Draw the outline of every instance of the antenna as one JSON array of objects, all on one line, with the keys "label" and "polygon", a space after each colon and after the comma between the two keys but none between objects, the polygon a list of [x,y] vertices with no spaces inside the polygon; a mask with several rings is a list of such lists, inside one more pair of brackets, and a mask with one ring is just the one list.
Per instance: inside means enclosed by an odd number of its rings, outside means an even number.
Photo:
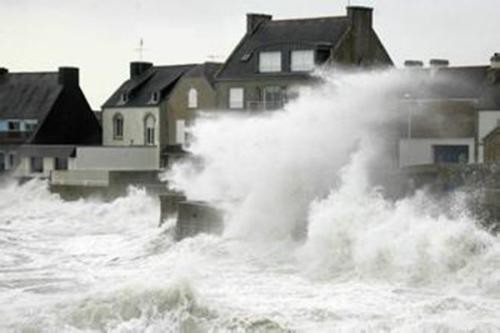
[{"label": "antenna", "polygon": [[143,59],[144,52],[146,49],[144,47],[144,41],[142,37],[141,36],[139,43],[139,47],[134,50],[137,51],[139,55],[139,60],[142,61]]}]

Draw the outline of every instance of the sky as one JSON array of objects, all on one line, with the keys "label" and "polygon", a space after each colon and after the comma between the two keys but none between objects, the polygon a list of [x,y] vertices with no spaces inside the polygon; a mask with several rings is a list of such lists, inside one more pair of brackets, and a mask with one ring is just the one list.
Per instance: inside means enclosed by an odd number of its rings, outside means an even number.
[{"label": "sky", "polygon": [[[80,68],[81,86],[93,108],[99,110],[101,106],[112,93],[129,75],[129,62],[139,60],[139,43],[142,37],[144,44],[143,60],[162,65],[211,61],[224,61],[245,33],[247,12],[272,14],[276,19],[324,16],[343,16],[349,0],[125,0],[0,0],[0,67],[5,67],[12,71],[54,71],[61,66],[75,66]],[[493,52],[500,52],[500,0],[350,0],[351,4],[374,7],[374,28],[397,66],[401,66],[406,59],[422,60],[427,63],[432,58],[450,59],[451,65],[475,65],[488,64]]]}]

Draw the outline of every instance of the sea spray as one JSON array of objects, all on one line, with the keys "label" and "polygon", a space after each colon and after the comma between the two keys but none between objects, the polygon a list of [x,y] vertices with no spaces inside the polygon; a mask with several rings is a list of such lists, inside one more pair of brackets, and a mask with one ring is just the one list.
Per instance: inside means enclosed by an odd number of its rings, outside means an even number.
[{"label": "sea spray", "polygon": [[310,89],[303,89],[299,99],[288,104],[285,111],[251,115],[224,113],[217,115],[210,115],[197,121],[192,131],[196,139],[190,150],[199,158],[194,164],[190,162],[177,165],[167,176],[173,187],[184,191],[189,198],[208,201],[224,206],[230,214],[225,228],[227,235],[255,239],[282,239],[289,237],[298,224],[304,224],[310,204],[313,200],[326,196],[331,188],[335,187],[338,181],[338,172],[347,162],[351,153],[362,138],[379,141],[382,149],[384,140],[393,135],[388,131],[375,131],[397,120],[393,100],[387,97],[396,92],[402,78],[390,71],[359,74],[328,73],[323,76],[323,84]]}]

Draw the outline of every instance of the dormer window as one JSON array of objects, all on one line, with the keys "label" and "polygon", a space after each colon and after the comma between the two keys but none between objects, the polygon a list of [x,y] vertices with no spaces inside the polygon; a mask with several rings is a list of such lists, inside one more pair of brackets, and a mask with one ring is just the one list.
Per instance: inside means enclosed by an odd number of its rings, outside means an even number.
[{"label": "dormer window", "polygon": [[264,73],[280,72],[282,69],[282,60],[281,53],[280,51],[274,52],[275,51],[271,52],[260,52],[259,55],[259,72]]},{"label": "dormer window", "polygon": [[122,93],[120,97],[120,103],[124,104],[127,103],[128,99],[128,94],[125,92],[126,93]]},{"label": "dormer window", "polygon": [[160,99],[160,95],[159,92],[156,91],[151,94],[151,103],[158,103]]},{"label": "dormer window", "polygon": [[312,71],[315,66],[315,54],[313,50],[297,50],[291,52],[291,70],[294,72],[303,72]]},{"label": "dormer window", "polygon": [[198,108],[198,93],[196,89],[192,88],[190,88],[188,94],[188,108],[189,108],[193,109]]}]

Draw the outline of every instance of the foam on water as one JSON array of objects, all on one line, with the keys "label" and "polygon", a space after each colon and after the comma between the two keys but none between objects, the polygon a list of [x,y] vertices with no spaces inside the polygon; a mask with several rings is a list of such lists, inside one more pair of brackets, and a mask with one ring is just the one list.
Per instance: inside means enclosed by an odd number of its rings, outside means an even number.
[{"label": "foam on water", "polygon": [[[492,331],[500,329],[500,241],[479,227],[466,209],[464,194],[458,193],[444,200],[437,200],[422,192],[395,202],[386,200],[376,180],[387,167],[387,143],[392,134],[384,127],[396,118],[397,110],[389,97],[406,79],[389,72],[365,74],[324,73],[325,84],[304,92],[285,111],[262,115],[207,115],[192,130],[197,140],[192,149],[198,160],[178,165],[167,177],[176,187],[185,191],[190,198],[209,201],[227,210],[226,234],[222,237],[204,235],[174,243],[171,238],[172,220],[158,228],[159,203],[140,189],[131,188],[127,196],[107,203],[94,199],[66,202],[49,192],[44,181],[32,181],[20,186],[9,183],[0,187],[0,331],[129,332],[264,332],[304,331],[308,332],[401,330],[406,331],[467,330]],[[295,241],[292,236],[298,227],[305,226],[307,233],[305,241]]]}]

